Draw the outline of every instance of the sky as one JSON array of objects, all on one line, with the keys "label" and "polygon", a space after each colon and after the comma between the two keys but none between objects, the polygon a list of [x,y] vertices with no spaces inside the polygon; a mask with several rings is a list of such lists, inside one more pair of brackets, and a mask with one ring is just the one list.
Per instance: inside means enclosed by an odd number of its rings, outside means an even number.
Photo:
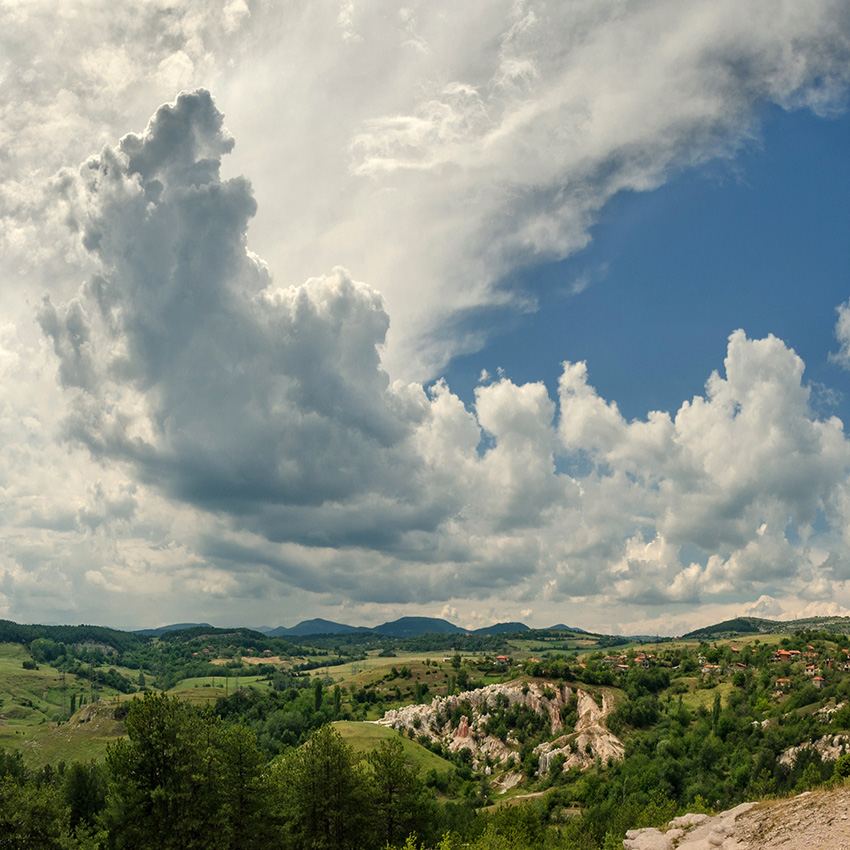
[{"label": "sky", "polygon": [[443,617],[467,628],[516,619],[538,628],[561,622],[595,631],[673,635],[740,614],[777,618],[850,613],[850,112],[850,7],[842,0],[613,0],[449,2],[201,0],[0,0],[0,617],[22,622],[93,623],[130,629],[180,622],[277,627],[313,617],[366,626],[408,615]]}]

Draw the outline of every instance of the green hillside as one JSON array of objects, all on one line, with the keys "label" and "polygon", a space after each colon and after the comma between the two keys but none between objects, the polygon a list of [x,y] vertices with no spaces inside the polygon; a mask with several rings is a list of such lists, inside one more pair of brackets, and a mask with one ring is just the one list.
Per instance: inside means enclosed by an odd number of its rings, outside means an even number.
[{"label": "green hillside", "polygon": [[411,739],[399,735],[397,731],[374,723],[351,721],[339,721],[332,724],[357,754],[363,754],[377,748],[382,742],[393,739],[401,739],[407,760],[423,775],[429,770],[433,769],[438,773],[448,773],[454,769],[454,765]]},{"label": "green hillside", "polygon": [[[118,693],[108,688],[93,690],[90,682],[70,674],[63,674],[46,665],[39,665],[38,669],[23,669],[24,662],[33,662],[25,647],[15,644],[0,644],[0,748],[23,754],[27,763],[37,766],[61,761],[97,759],[102,758],[107,742],[123,734],[123,725],[114,719]],[[76,708],[85,702],[70,719],[72,701]],[[105,701],[96,705],[91,704],[95,699]]]}]

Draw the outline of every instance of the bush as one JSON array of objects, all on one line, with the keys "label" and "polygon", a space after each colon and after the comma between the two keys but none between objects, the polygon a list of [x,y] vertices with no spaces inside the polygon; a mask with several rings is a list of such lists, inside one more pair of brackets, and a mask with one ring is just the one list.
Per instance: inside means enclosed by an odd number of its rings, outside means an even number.
[{"label": "bush", "polygon": [[847,778],[850,774],[850,754],[844,754],[838,758],[835,764],[833,774],[841,778]]}]

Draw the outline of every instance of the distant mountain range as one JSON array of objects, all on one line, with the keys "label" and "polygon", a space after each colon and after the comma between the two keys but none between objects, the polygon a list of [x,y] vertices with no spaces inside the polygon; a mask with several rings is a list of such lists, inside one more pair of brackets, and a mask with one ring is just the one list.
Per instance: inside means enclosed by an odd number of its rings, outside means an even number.
[{"label": "distant mountain range", "polygon": [[502,623],[471,631],[464,629],[444,619],[425,617],[403,617],[396,620],[383,623],[372,628],[352,626],[318,618],[301,622],[291,628],[279,627],[266,632],[272,637],[300,637],[324,634],[348,634],[356,632],[371,632],[386,636],[400,638],[418,637],[427,634],[477,634],[481,635],[515,633],[529,630],[528,626],[520,622]]},{"label": "distant mountain range", "polygon": [[356,627],[319,618],[305,620],[290,628],[280,627],[264,630],[271,637],[295,636],[299,637],[323,634],[346,634],[361,631],[372,631],[363,627]]},{"label": "distant mountain range", "polygon": [[[238,632],[246,635],[295,638],[325,635],[341,635],[355,633],[374,634],[398,638],[420,637],[427,634],[450,635],[504,635],[533,631],[546,638],[546,632],[566,632],[604,638],[616,637],[620,641],[632,641],[650,642],[657,639],[654,635],[605,636],[562,624],[533,630],[522,622],[504,622],[473,630],[464,629],[444,619],[423,617],[405,617],[370,628],[344,624],[319,618],[303,621],[292,627],[261,627],[254,629],[235,627],[228,629],[214,627],[207,623],[180,623],[126,632],[92,626],[21,626],[11,621],[0,620],[0,630],[4,630],[5,640],[28,642],[37,637],[49,636],[57,640],[76,640],[80,630],[84,630],[88,639],[106,641],[102,633],[111,635],[128,634],[149,637],[161,637],[170,632],[207,630],[215,634]],[[821,630],[850,635],[850,617],[822,616],[788,621],[771,620],[754,617],[739,617],[701,628],[680,636],[686,640],[706,640],[727,639],[749,635],[773,633],[790,634],[798,630]]]},{"label": "distant mountain range", "polygon": [[179,624],[173,624],[151,629],[142,629],[133,631],[134,634],[150,637],[159,637],[164,634],[171,631],[176,631],[200,627],[213,628],[209,623],[181,623]]},{"label": "distant mountain range", "polygon": [[[357,633],[373,633],[385,636],[400,638],[419,637],[426,634],[463,634],[488,635],[518,633],[531,630],[528,626],[520,622],[497,623],[490,626],[473,630],[464,629],[444,619],[425,617],[403,617],[396,620],[386,622],[371,628],[362,626],[353,626],[320,618],[305,620],[292,627],[261,627],[256,630],[270,637],[301,637],[325,635],[339,635]],[[214,628],[206,623],[183,623],[163,626],[158,628],[135,630],[135,634],[153,637],[159,637],[168,632],[202,627]],[[566,625],[552,628],[567,629]]]}]

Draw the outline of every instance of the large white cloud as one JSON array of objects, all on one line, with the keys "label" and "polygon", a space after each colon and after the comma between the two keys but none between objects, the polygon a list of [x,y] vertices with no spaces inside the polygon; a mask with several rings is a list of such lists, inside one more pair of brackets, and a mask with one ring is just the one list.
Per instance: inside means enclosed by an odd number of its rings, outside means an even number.
[{"label": "large white cloud", "polygon": [[[216,87],[230,120],[255,128],[257,102],[279,110],[277,119],[262,119],[273,135],[252,133],[237,161],[271,170],[292,154],[303,164],[271,186],[257,186],[262,213],[255,228],[259,252],[289,280],[305,279],[318,261],[345,264],[384,293],[393,320],[386,360],[392,374],[428,378],[454,352],[476,344],[479,338],[438,332],[460,311],[484,305],[529,306],[522,293],[500,287],[500,280],[524,264],[566,255],[585,244],[598,211],[617,191],[653,189],[682,168],[715,157],[729,157],[758,135],[756,108],[765,102],[826,112],[843,106],[850,58],[846,7],[837,1],[808,4],[746,2],[694,3],[663,0],[635,5],[609,0],[563,4],[501,0],[487,3],[348,3],[343,23],[333,21],[326,8],[313,4],[290,33],[242,66],[261,76],[260,66],[271,60],[279,70],[283,85],[270,87],[236,76]],[[305,199],[296,222],[284,226],[295,239],[279,239],[294,198]],[[298,140],[319,125],[322,129],[305,155]],[[317,192],[317,170],[328,175]]]},{"label": "large white cloud", "polygon": [[[452,354],[481,344],[461,320],[481,306],[534,304],[501,281],[524,264],[566,255],[586,243],[598,210],[619,190],[650,190],[686,166],[733,154],[757,135],[757,109],[765,102],[827,114],[844,103],[850,65],[850,16],[844,3],[618,2],[369,3],[153,2],[136,5],[0,3],[0,41],[15,70],[2,77],[0,219],[0,298],[0,517],[0,613],[21,618],[99,618],[98,612],[134,609],[139,617],[184,619],[187,598],[198,618],[234,618],[234,597],[268,619],[341,604],[380,618],[390,605],[456,605],[472,620],[511,614],[506,597],[532,611],[572,610],[603,625],[610,602],[650,629],[655,606],[772,598],[793,614],[784,592],[815,603],[847,592],[850,501],[847,447],[841,424],[811,412],[802,361],[779,340],[732,335],[723,369],[709,378],[704,396],[630,423],[592,387],[593,364],[565,363],[557,399],[542,384],[482,383],[469,409],[442,382],[423,388]],[[156,104],[171,100],[140,134],[116,138],[143,125]]]},{"label": "large white cloud", "polygon": [[[220,517],[219,525],[194,541],[199,553],[226,572],[251,564],[301,591],[399,603],[514,592],[530,600],[545,586],[551,598],[600,595],[652,605],[761,593],[782,582],[835,581],[827,556],[812,559],[813,525],[827,515],[841,529],[850,450],[838,419],[821,420],[811,411],[800,358],[775,337],[752,341],[740,330],[731,335],[723,372],[709,376],[705,395],[684,403],[675,416],[660,412],[630,423],[588,383],[587,365],[564,363],[557,403],[541,383],[517,385],[505,378],[479,385],[470,411],[440,382],[427,394],[420,385],[390,382],[378,355],[390,322],[379,294],[341,270],[296,287],[278,288],[247,244],[247,223],[256,210],[250,186],[243,178],[220,179],[221,157],[233,147],[211,96],[201,89],[159,109],[142,135],[129,135],[56,182],[73,224],[98,267],[94,276],[66,303],[46,299],[38,316],[58,360],[58,379],[68,399],[65,439],[84,445],[99,461],[124,463],[163,495]],[[125,487],[109,498],[99,486],[78,521],[95,528],[104,514],[131,521],[138,499]],[[835,558],[843,557],[844,542],[820,530],[816,542]]]}]

